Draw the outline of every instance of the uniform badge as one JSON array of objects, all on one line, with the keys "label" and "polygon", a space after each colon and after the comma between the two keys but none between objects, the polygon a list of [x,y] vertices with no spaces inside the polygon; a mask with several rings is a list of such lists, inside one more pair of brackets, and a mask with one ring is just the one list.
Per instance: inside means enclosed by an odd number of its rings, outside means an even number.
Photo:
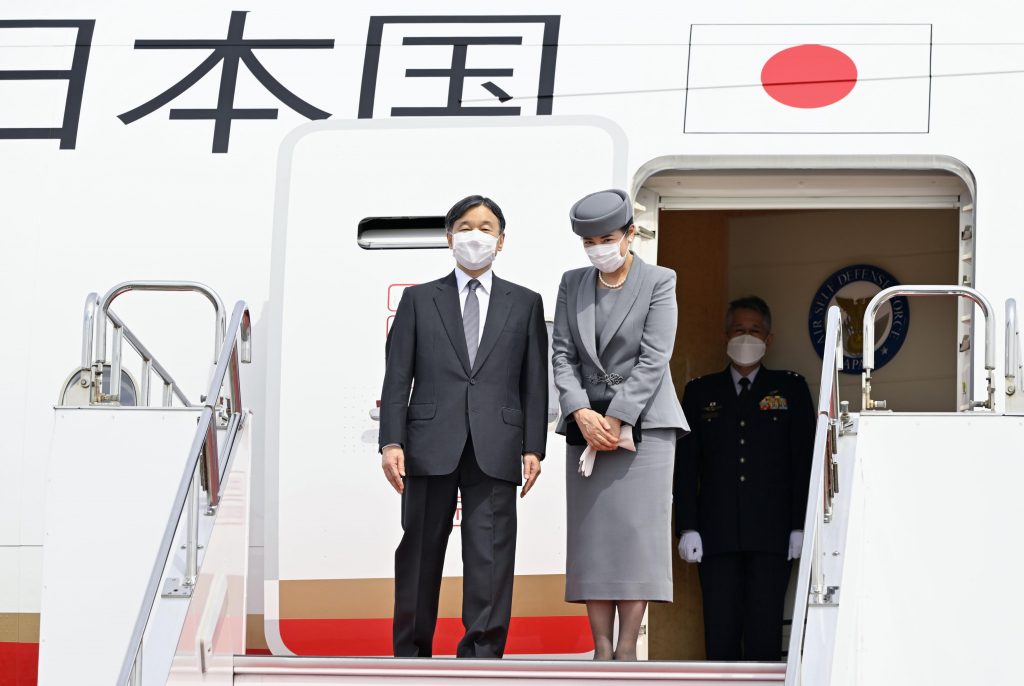
[{"label": "uniform badge", "polygon": [[718,417],[719,412],[721,409],[721,405],[716,401],[711,401],[702,407],[702,418],[708,421]]},{"label": "uniform badge", "polygon": [[788,403],[785,397],[776,392],[772,392],[761,399],[759,405],[760,411],[779,410],[788,410]]}]

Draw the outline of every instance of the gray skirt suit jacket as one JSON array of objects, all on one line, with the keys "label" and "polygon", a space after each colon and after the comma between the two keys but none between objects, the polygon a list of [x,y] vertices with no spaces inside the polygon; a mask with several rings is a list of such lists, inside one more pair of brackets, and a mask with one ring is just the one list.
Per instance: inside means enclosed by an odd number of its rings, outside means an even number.
[{"label": "gray skirt suit jacket", "polygon": [[648,264],[634,255],[633,266],[610,308],[598,317],[596,268],[588,267],[565,272],[560,283],[552,339],[554,380],[559,392],[561,415],[556,431],[562,435],[575,410],[607,402],[606,414],[634,427],[639,420],[643,435],[636,452],[621,449],[599,453],[591,477],[581,477],[576,469],[583,446],[566,446],[567,521],[566,600],[639,600],[672,601],[671,487],[676,438],[689,430],[669,370],[677,326],[676,279],[673,270]]}]

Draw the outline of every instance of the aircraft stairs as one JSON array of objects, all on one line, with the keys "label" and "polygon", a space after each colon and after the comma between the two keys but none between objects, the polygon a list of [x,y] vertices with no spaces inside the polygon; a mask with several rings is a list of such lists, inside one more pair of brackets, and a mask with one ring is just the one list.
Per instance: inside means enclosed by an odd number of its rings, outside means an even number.
[{"label": "aircraft stairs", "polygon": [[[1022,555],[1013,539],[1016,523],[1024,520],[1024,500],[1014,493],[1024,478],[1024,463],[1017,454],[1024,435],[1015,382],[1021,372],[1013,301],[1007,301],[1005,412],[995,412],[994,313],[980,292],[960,287],[910,286],[883,290],[868,306],[863,340],[874,340],[874,312],[892,296],[951,295],[972,300],[985,315],[987,396],[967,411],[952,413],[893,413],[871,395],[872,353],[865,353],[862,413],[851,413],[839,398],[838,369],[842,362],[843,321],[839,308],[830,308],[820,388],[813,467],[787,663],[633,662],[519,659],[487,660],[363,658],[245,655],[245,594],[247,567],[251,417],[243,404],[238,363],[247,361],[250,345],[248,309],[239,301],[228,320],[219,299],[201,284],[143,283],[121,285],[87,302],[82,385],[92,397],[79,407],[56,407],[47,504],[39,682],[41,686],[196,684],[483,684],[515,678],[535,684],[668,682],[686,684],[1014,684],[1016,647],[1021,643],[1024,602],[1014,590]],[[177,391],[174,381],[108,307],[120,293],[135,289],[196,291],[207,295],[217,310],[217,365],[202,404],[171,406]],[[103,381],[121,370],[121,338],[138,352],[146,371],[163,381],[165,404],[158,408],[118,405]],[[115,499],[98,504],[87,496],[109,480],[110,473],[132,475]],[[102,424],[104,439],[95,447],[81,437],[94,434]],[[106,359],[107,326],[112,327],[112,360]],[[84,569],[70,560],[97,560]],[[91,457],[102,457],[102,475]]]}]

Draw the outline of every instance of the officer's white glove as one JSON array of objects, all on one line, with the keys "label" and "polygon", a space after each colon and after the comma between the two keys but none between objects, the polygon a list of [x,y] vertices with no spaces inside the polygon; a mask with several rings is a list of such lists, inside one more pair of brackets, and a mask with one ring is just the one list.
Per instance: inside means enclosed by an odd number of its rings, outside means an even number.
[{"label": "officer's white glove", "polygon": [[685,561],[689,563],[697,563],[701,562],[703,554],[702,540],[700,534],[694,530],[684,531],[681,537],[678,548],[679,556]]},{"label": "officer's white glove", "polygon": [[793,530],[790,535],[788,556],[786,560],[792,560],[800,558],[803,544],[803,530]]}]

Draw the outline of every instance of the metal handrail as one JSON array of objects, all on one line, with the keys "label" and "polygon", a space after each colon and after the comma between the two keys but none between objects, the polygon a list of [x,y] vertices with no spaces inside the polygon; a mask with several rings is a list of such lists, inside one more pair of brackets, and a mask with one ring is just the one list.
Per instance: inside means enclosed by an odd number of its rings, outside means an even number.
[{"label": "metal handrail", "polygon": [[[207,286],[199,282],[183,281],[161,281],[142,280],[123,282],[111,288],[101,299],[98,310],[99,331],[103,331],[106,314],[114,300],[125,293],[133,291],[168,292],[196,292],[206,297],[214,307],[216,315],[215,330],[214,361],[217,360],[226,331],[226,309],[219,295]],[[97,342],[97,353],[100,358],[105,358],[106,346],[105,337],[100,337]]]},{"label": "metal handrail", "polygon": [[[139,393],[140,402],[144,407],[149,405],[150,372],[155,372],[164,384],[163,403],[165,407],[170,405],[172,395],[178,398],[184,406],[191,407],[192,403],[174,378],[114,311],[108,309],[107,318],[116,330],[115,337],[122,336],[142,359],[143,367],[140,381],[141,387]],[[111,401],[113,393],[105,397],[102,393],[102,370],[107,360],[96,359],[94,366],[93,351],[94,337],[97,330],[96,317],[99,306],[99,295],[94,292],[87,295],[83,317],[82,371],[91,375],[94,389],[92,398],[97,402]],[[116,355],[119,377],[121,359],[121,355]],[[83,375],[83,385],[90,383],[87,377]],[[112,363],[111,374],[112,380],[116,378]],[[105,339],[105,330],[98,334]]]},{"label": "metal handrail", "polygon": [[1004,361],[1005,369],[1004,373],[1005,379],[1005,395],[1010,396],[1015,395],[1017,388],[1017,375],[1020,365],[1020,354],[1016,303],[1014,298],[1008,298],[1005,303],[1005,322]]},{"label": "metal handrail", "polygon": [[793,686],[797,685],[805,638],[805,625],[808,606],[813,603],[819,604],[825,601],[826,591],[821,550],[821,528],[830,518],[833,497],[837,492],[834,476],[833,456],[838,453],[837,423],[839,410],[838,375],[843,363],[841,317],[840,307],[831,306],[826,314],[826,335],[819,391],[816,426],[808,500],[804,524],[804,538],[798,575],[786,670],[786,685]]},{"label": "metal handrail", "polygon": [[[230,322],[226,328],[224,342],[219,351],[217,362],[184,468],[181,474],[173,503],[172,512],[161,539],[158,556],[150,573],[142,606],[139,610],[119,673],[118,684],[127,684],[141,647],[144,634],[160,585],[164,568],[174,542],[175,533],[194,484],[194,476],[204,455],[203,465],[207,471],[209,503],[213,507],[219,502],[222,475],[218,463],[218,446],[216,438],[217,419],[223,409],[220,402],[222,388],[226,380],[230,384],[232,404],[227,410],[230,417],[228,427],[241,428],[242,399],[240,383],[239,362],[251,362],[251,317],[245,301],[238,301],[235,306]],[[187,554],[188,565],[197,565],[197,557]],[[197,569],[191,566],[186,572],[186,576],[196,577]],[[228,448],[233,444],[233,436],[228,436],[225,441]],[[226,452],[230,460],[231,450]],[[225,464],[224,473],[230,465]]]},{"label": "metal handrail", "polygon": [[219,500],[219,482],[220,478],[217,440],[216,433],[217,425],[214,419],[221,415],[224,409],[220,404],[221,390],[226,380],[230,382],[230,394],[232,405],[227,415],[238,413],[242,405],[239,366],[239,361],[246,363],[251,362],[251,319],[248,307],[240,300],[235,306],[231,320],[232,340],[221,347],[219,358],[207,393],[204,400],[205,406],[214,412],[204,428],[202,420],[198,429],[205,431],[205,464],[210,506],[215,507]]},{"label": "metal handrail", "polygon": [[995,370],[995,321],[993,315],[993,309],[987,298],[975,289],[963,286],[925,285],[910,285],[908,286],[896,286],[885,289],[876,294],[868,304],[864,316],[863,330],[865,345],[863,351],[863,369],[874,370],[875,348],[870,344],[874,339],[875,318],[880,307],[886,302],[896,297],[907,296],[955,296],[970,300],[980,307],[986,322],[985,369]]},{"label": "metal handrail", "polygon": [[992,305],[984,295],[972,288],[954,285],[909,285],[886,288],[873,297],[865,310],[863,326],[863,339],[865,343],[863,350],[862,392],[863,396],[862,410],[885,409],[885,401],[876,401],[871,398],[871,373],[875,365],[874,335],[875,327],[875,318],[881,306],[895,297],[908,296],[953,296],[970,300],[981,309],[985,320],[985,368],[988,372],[988,396],[986,401],[974,403],[974,406],[994,409],[995,335],[995,320]]},{"label": "metal handrail", "polygon": [[131,345],[143,360],[144,369],[141,380],[142,388],[139,393],[144,405],[149,405],[149,372],[153,371],[160,377],[164,384],[164,405],[170,405],[168,395],[172,394],[178,398],[184,406],[191,407],[193,404],[170,373],[145,346],[141,341],[123,322],[113,311],[108,311],[108,318],[112,324],[119,327],[125,340]]},{"label": "metal handrail", "polygon": [[[208,298],[215,310],[214,362],[218,359],[225,337],[225,307],[219,296],[211,289],[202,283],[186,281],[132,281],[120,283],[111,288],[98,302],[95,308],[95,351],[93,359],[94,363],[85,366],[93,366],[96,386],[102,386],[102,370],[106,361],[107,345],[106,328],[108,319],[114,323],[114,334],[112,340],[111,378],[119,380],[121,368],[120,346],[124,330],[123,323],[119,326],[109,309],[114,300],[126,293],[133,291],[168,292],[196,292]],[[101,400],[118,403],[120,394],[120,383],[111,383],[110,394]],[[87,300],[87,312],[86,319],[90,319],[88,311],[89,305]],[[83,358],[87,355],[83,342]]]},{"label": "metal handrail", "polygon": [[82,350],[81,358],[82,360],[82,369],[89,369],[93,361],[93,344],[94,338],[96,313],[98,308],[99,296],[97,292],[93,292],[88,295],[84,306],[83,321]]}]

